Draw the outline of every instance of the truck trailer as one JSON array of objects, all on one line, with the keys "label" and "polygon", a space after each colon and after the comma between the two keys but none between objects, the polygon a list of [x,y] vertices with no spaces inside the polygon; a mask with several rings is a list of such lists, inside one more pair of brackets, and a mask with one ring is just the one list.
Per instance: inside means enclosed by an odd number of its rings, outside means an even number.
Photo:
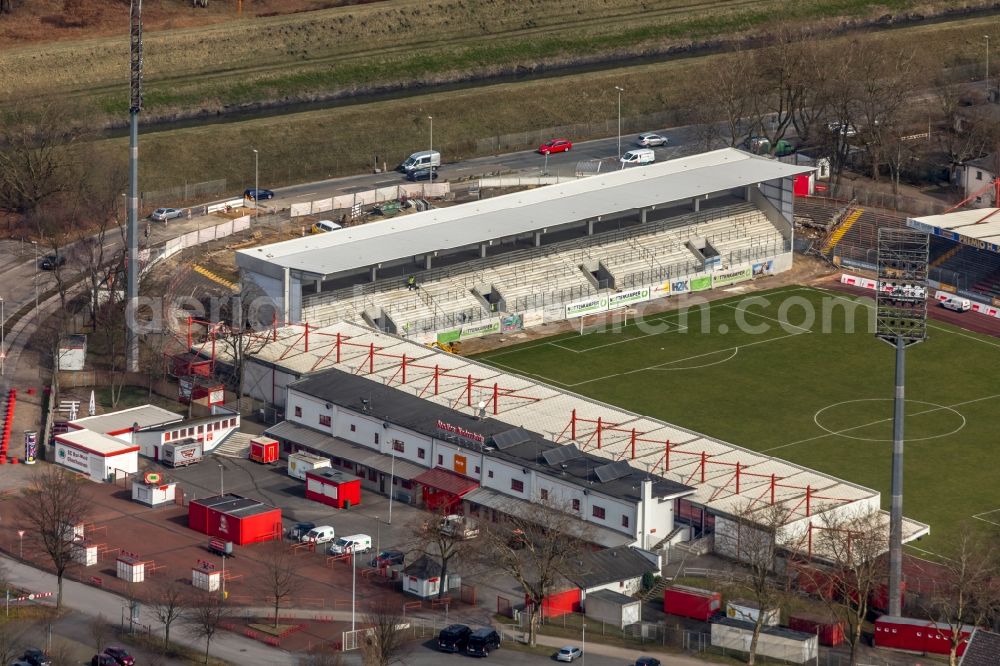
[{"label": "truck trailer", "polygon": [[176,468],[193,464],[200,462],[204,456],[203,445],[201,442],[192,440],[173,443],[167,443],[162,446],[161,453],[161,461],[168,466]]}]

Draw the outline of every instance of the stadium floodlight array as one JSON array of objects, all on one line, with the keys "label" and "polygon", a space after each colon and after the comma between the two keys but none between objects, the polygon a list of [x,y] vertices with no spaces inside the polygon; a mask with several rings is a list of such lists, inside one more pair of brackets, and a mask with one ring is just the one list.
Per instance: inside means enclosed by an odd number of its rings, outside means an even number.
[{"label": "stadium floodlight array", "polygon": [[910,229],[883,229],[878,231],[878,252],[877,256],[878,286],[876,294],[876,335],[894,346],[901,337],[906,345],[918,343],[926,338],[928,254],[930,237],[925,233]]},{"label": "stadium floodlight array", "polygon": [[890,522],[889,545],[889,615],[901,615],[900,591],[902,575],[903,469],[905,394],[905,347],[926,340],[928,254],[929,250],[929,238],[927,234],[913,229],[893,229],[883,228],[878,230],[876,310],[876,337],[896,347],[896,353]]}]

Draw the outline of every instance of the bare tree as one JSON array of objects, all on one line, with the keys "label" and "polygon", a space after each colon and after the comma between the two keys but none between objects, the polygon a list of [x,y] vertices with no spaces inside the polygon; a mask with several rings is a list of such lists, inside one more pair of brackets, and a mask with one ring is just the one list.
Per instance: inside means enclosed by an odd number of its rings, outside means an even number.
[{"label": "bare tree", "polygon": [[77,142],[86,135],[86,121],[78,111],[60,104],[48,104],[39,109],[30,109],[19,104],[0,118],[0,209],[18,213],[32,212],[38,205],[54,196],[69,190],[80,170],[80,164],[74,151]]},{"label": "bare tree", "polygon": [[204,663],[208,663],[211,641],[218,631],[222,622],[230,616],[230,610],[220,595],[210,593],[198,600],[184,616],[193,633],[199,638],[203,638],[206,642],[204,657]]},{"label": "bare tree", "polygon": [[857,82],[856,106],[858,118],[861,124],[858,135],[867,150],[871,166],[871,177],[876,181],[880,180],[881,168],[886,161],[886,154],[891,137],[901,121],[901,113],[909,103],[914,87],[918,63],[913,53],[888,50],[869,44],[864,58],[858,58],[854,74]]},{"label": "bare tree", "polygon": [[752,132],[767,138],[773,149],[791,127],[813,81],[806,79],[801,70],[801,64],[809,49],[801,34],[781,26],[777,32],[772,46],[755,50],[751,57],[753,78],[747,84]]},{"label": "bare tree", "polygon": [[862,636],[862,628],[867,617],[871,598],[886,579],[887,569],[884,555],[888,549],[888,519],[877,510],[849,514],[828,512],[817,518],[812,540],[814,555],[830,564],[827,570],[818,568],[805,570],[806,576],[815,576],[814,585],[827,589],[828,593],[823,595],[831,611],[847,628],[846,636],[850,649],[850,664],[856,664]]},{"label": "bare tree", "polygon": [[0,14],[6,13],[8,14],[12,13],[13,9],[13,0],[0,0]]},{"label": "bare tree", "polygon": [[106,617],[102,614],[98,614],[97,616],[92,618],[89,623],[89,629],[92,643],[96,652],[100,655],[107,646],[111,633],[111,628]]},{"label": "bare tree", "polygon": [[531,504],[530,512],[525,515],[508,515],[484,531],[484,546],[480,552],[485,561],[494,569],[515,579],[524,593],[528,605],[529,627],[528,644],[535,646],[540,612],[544,598],[552,592],[555,585],[577,570],[577,561],[587,542],[589,531],[573,514],[571,509],[561,503],[550,500]]},{"label": "bare tree", "polygon": [[74,544],[72,540],[72,527],[85,522],[90,513],[91,505],[83,490],[84,481],[61,467],[51,466],[45,468],[32,477],[31,481],[18,499],[19,516],[31,543],[47,555],[54,566],[57,579],[57,590],[56,607],[61,609],[63,597],[63,579],[68,569],[74,565]]},{"label": "bare tree", "polygon": [[169,649],[171,627],[177,620],[182,619],[190,603],[190,598],[188,586],[177,579],[171,578],[164,581],[158,581],[152,597],[149,602],[155,616],[164,626],[164,650]]},{"label": "bare tree", "polygon": [[774,575],[779,549],[794,548],[794,544],[781,541],[784,529],[791,517],[790,511],[781,504],[761,504],[749,502],[735,510],[734,517],[716,521],[716,550],[737,560],[742,565],[733,580],[734,586],[748,596],[760,611],[755,618],[749,650],[748,664],[753,665],[756,659],[756,651],[760,635],[767,619],[767,611],[779,606],[785,595],[783,587],[776,581]]},{"label": "bare tree", "polygon": [[29,628],[23,623],[7,618],[7,621],[0,623],[0,663],[7,664],[14,662],[21,654],[20,650],[23,644],[24,636]]},{"label": "bare tree", "polygon": [[272,325],[272,319],[276,314],[270,299],[260,291],[247,289],[242,293],[224,301],[218,311],[219,325],[206,333],[216,337],[216,341],[224,351],[230,375],[222,377],[237,393],[238,399],[242,399],[244,391],[244,366],[247,359],[262,349],[269,342],[266,334],[254,333]]},{"label": "bare tree", "polygon": [[363,623],[371,628],[364,635],[361,648],[365,666],[388,666],[398,660],[398,656],[403,645],[405,637],[401,629],[404,625],[405,621],[400,612],[398,604],[388,599],[379,599],[371,604],[363,617]]},{"label": "bare tree", "polygon": [[417,516],[412,527],[416,543],[413,550],[427,556],[441,564],[441,583],[437,596],[442,597],[446,594],[449,568],[475,551],[477,545],[459,530],[441,529],[449,512],[448,507],[442,507],[429,518]]},{"label": "bare tree", "polygon": [[264,569],[258,580],[258,585],[273,606],[274,612],[274,627],[278,626],[281,607],[294,595],[300,586],[301,579],[296,572],[297,562],[290,548],[280,541],[274,541],[266,544],[263,560]]},{"label": "bare tree", "polygon": [[744,119],[748,116],[752,108],[751,97],[755,81],[754,71],[747,55],[738,51],[713,68],[709,81],[704,83],[698,105],[705,112],[700,121],[714,123],[721,120],[724,127],[723,133],[730,146],[736,146],[746,134]]},{"label": "bare tree", "polygon": [[950,666],[958,666],[958,650],[963,641],[960,630],[963,624],[978,626],[988,626],[988,621],[1000,608],[1000,578],[997,573],[1000,569],[1000,555],[995,544],[974,528],[967,524],[941,561],[940,566],[943,576],[939,582],[940,586],[922,608],[930,620],[948,625],[951,630],[949,656]]}]

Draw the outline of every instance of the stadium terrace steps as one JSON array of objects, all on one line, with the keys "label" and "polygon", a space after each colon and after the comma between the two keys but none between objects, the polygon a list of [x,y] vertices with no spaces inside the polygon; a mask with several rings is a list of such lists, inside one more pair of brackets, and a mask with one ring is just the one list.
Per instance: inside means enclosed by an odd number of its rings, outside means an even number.
[{"label": "stadium terrace steps", "polygon": [[[941,281],[959,287],[963,285],[975,285],[972,290],[978,290],[979,285],[987,286],[989,276],[994,275],[1000,267],[1000,260],[995,253],[964,245],[958,245],[958,251],[935,268],[935,276]],[[956,279],[964,276],[964,280]]]},{"label": "stadium terrace steps", "polygon": [[933,259],[929,264],[928,268],[937,268],[955,256],[962,248],[961,244],[956,244],[939,256]]},{"label": "stadium terrace steps", "polygon": [[824,254],[828,253],[836,246],[863,214],[865,212],[863,208],[858,208],[852,210],[846,217],[836,230],[828,238],[821,251]]},{"label": "stadium terrace steps", "polygon": [[411,333],[435,330],[485,319],[493,315],[470,291],[480,285],[495,287],[505,299],[505,311],[516,313],[586,298],[598,292],[581,266],[601,262],[615,276],[617,289],[651,284],[672,275],[686,275],[702,268],[684,243],[694,238],[708,239],[719,252],[724,265],[782,252],[786,241],[778,229],[751,203],[742,203],[701,212],[691,212],[665,219],[543,246],[511,250],[498,255],[416,273],[419,290],[407,290],[403,277],[384,278],[365,285],[305,296],[302,318],[317,326],[340,320],[359,321],[366,308],[382,308],[401,331]]}]

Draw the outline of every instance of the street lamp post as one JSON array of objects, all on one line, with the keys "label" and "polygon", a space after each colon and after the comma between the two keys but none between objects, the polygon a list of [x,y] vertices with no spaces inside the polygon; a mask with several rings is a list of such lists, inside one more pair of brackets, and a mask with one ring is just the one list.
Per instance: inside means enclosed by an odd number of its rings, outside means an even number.
[{"label": "street lamp post", "polygon": [[4,299],[0,297],[0,376],[4,376],[4,365],[6,352],[5,343],[5,325],[6,321],[4,311]]},{"label": "street lamp post", "polygon": [[585,636],[586,624],[584,620],[581,629],[581,662],[583,666],[585,666],[586,655],[586,651]]},{"label": "street lamp post", "polygon": [[618,119],[617,144],[618,156],[620,160],[622,154],[621,151],[621,96],[624,89],[618,86],[615,86],[618,96]]},{"label": "street lamp post", "polygon": [[989,95],[990,87],[989,60],[990,51],[989,50],[989,44],[990,38],[989,34],[984,36],[985,40],[986,70],[985,81],[987,94]]},{"label": "street lamp post", "polygon": [[217,463],[220,470],[220,497],[224,497],[224,468],[221,463]]},{"label": "street lamp post", "polygon": [[351,631],[355,632],[356,586],[356,554],[353,547],[349,550],[350,554],[352,567],[352,593],[351,616]]},{"label": "street lamp post", "polygon": [[34,309],[35,317],[38,317],[38,248],[37,241],[31,241],[34,248],[35,261],[34,262],[35,266],[34,271],[34,302],[35,300]]},{"label": "street lamp post", "polygon": [[19,542],[19,560],[23,560],[23,537],[25,533],[25,530],[18,530]]},{"label": "street lamp post", "polygon": [[257,149],[253,149],[255,165],[255,217],[255,222],[259,215],[259,171],[258,167],[259,163],[258,159],[259,155]]},{"label": "street lamp post", "polygon": [[[430,122],[429,139],[429,149],[432,154],[433,152],[433,116],[427,116]],[[430,171],[429,180],[430,183],[433,184],[434,176],[434,172],[433,159],[429,156],[430,163],[429,164]]]},{"label": "street lamp post", "polygon": [[392,525],[392,513],[394,481],[395,448],[393,446],[392,450],[389,493],[389,504],[387,525]]}]

